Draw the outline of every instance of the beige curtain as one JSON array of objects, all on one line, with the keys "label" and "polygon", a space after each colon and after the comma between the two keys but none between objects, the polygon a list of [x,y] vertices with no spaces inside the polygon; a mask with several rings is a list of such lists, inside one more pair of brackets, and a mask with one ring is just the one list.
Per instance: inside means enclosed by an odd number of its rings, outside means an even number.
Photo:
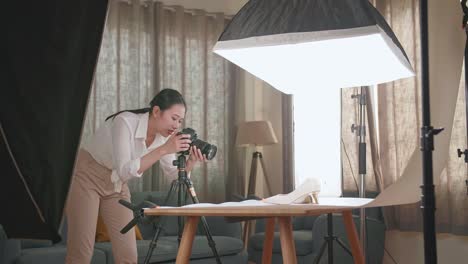
[{"label": "beige curtain", "polygon": [[[419,148],[419,134],[421,123],[420,70],[419,2],[415,0],[392,1],[388,0],[373,1],[377,8],[384,16],[394,31],[404,48],[412,64],[416,71],[417,77],[380,85],[377,90],[378,118],[378,136],[371,122],[367,124],[368,145],[367,190],[378,190],[393,184],[402,174],[407,165],[414,150]],[[436,213],[437,231],[468,235],[468,197],[465,182],[467,172],[465,163],[456,156],[456,148],[466,149],[466,132],[464,92],[464,82],[461,81],[454,122],[451,132],[450,149],[447,164],[441,176],[433,175],[436,187],[437,208]],[[343,90],[342,95],[343,118],[342,122],[343,148],[343,160],[344,190],[355,190],[359,180],[357,169],[357,138],[349,131],[351,124],[357,122],[357,104],[350,99],[351,94],[358,93],[357,88]],[[384,212],[388,227],[403,230],[422,230],[422,214],[418,204],[406,206],[385,207]]]},{"label": "beige curtain", "polygon": [[[154,95],[163,88],[171,88],[179,90],[184,96],[188,105],[186,120],[184,125],[196,129],[199,138],[218,146],[218,152],[216,158],[208,163],[197,167],[192,173],[192,180],[199,196],[204,201],[217,202],[225,200],[225,186],[229,171],[233,131],[233,119],[235,102],[236,68],[211,52],[212,48],[227,22],[223,13],[210,14],[202,10],[186,10],[179,6],[167,6],[158,2],[124,1],[110,1],[110,6],[92,92],[89,102],[83,140],[92,135],[108,115],[120,110],[146,107]],[[147,171],[141,179],[130,180],[129,185],[132,191],[167,190],[170,183],[165,181],[156,164],[151,170]]]}]

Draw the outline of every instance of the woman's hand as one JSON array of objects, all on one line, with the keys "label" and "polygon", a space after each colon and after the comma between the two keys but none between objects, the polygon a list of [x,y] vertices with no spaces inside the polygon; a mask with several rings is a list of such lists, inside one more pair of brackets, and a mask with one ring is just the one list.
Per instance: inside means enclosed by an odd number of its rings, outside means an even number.
[{"label": "woman's hand", "polygon": [[170,154],[188,150],[190,147],[191,142],[190,137],[192,137],[188,134],[181,134],[179,135],[175,134],[169,138],[163,146],[164,149],[166,154]]},{"label": "woman's hand", "polygon": [[198,162],[204,162],[208,161],[208,160],[205,155],[203,155],[200,149],[196,148],[196,146],[192,146],[190,150],[190,155],[188,161],[187,159],[186,170],[188,172],[190,172]]}]

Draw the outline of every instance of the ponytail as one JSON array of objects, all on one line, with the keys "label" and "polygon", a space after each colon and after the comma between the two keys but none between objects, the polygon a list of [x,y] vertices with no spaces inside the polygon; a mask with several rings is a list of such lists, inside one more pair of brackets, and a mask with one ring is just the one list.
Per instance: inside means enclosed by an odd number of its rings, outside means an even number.
[{"label": "ponytail", "polygon": [[159,107],[161,111],[163,111],[171,107],[176,104],[182,104],[186,109],[186,103],[182,96],[177,90],[167,88],[162,90],[152,99],[150,103],[150,107],[132,110],[123,110],[109,116],[104,120],[106,121],[109,119],[114,119],[118,115],[123,112],[131,112],[137,114],[141,114],[151,112],[155,106]]}]

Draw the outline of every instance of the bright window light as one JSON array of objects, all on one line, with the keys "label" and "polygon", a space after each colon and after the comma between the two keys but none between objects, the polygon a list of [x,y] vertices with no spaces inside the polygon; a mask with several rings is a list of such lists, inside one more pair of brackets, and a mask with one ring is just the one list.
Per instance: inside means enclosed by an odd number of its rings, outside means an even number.
[{"label": "bright window light", "polygon": [[320,180],[321,184],[321,190],[319,196],[328,196],[337,197],[341,195],[341,177],[340,138],[341,124],[340,89],[324,89],[322,90],[308,89],[294,95],[294,129],[295,183],[297,187],[308,178],[312,177]]}]

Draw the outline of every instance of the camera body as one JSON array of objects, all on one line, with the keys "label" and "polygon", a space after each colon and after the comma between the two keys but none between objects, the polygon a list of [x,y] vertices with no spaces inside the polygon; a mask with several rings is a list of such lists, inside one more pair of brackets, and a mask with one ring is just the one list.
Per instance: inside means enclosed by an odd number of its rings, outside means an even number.
[{"label": "camera body", "polygon": [[179,152],[179,154],[188,155],[191,147],[194,146],[199,149],[200,149],[203,155],[205,155],[208,160],[210,160],[214,158],[217,152],[217,147],[214,145],[199,139],[198,138],[195,130],[191,128],[185,128],[181,130],[183,131],[178,132],[177,135],[183,134],[187,134],[191,136],[190,137],[191,142],[189,150]]}]

